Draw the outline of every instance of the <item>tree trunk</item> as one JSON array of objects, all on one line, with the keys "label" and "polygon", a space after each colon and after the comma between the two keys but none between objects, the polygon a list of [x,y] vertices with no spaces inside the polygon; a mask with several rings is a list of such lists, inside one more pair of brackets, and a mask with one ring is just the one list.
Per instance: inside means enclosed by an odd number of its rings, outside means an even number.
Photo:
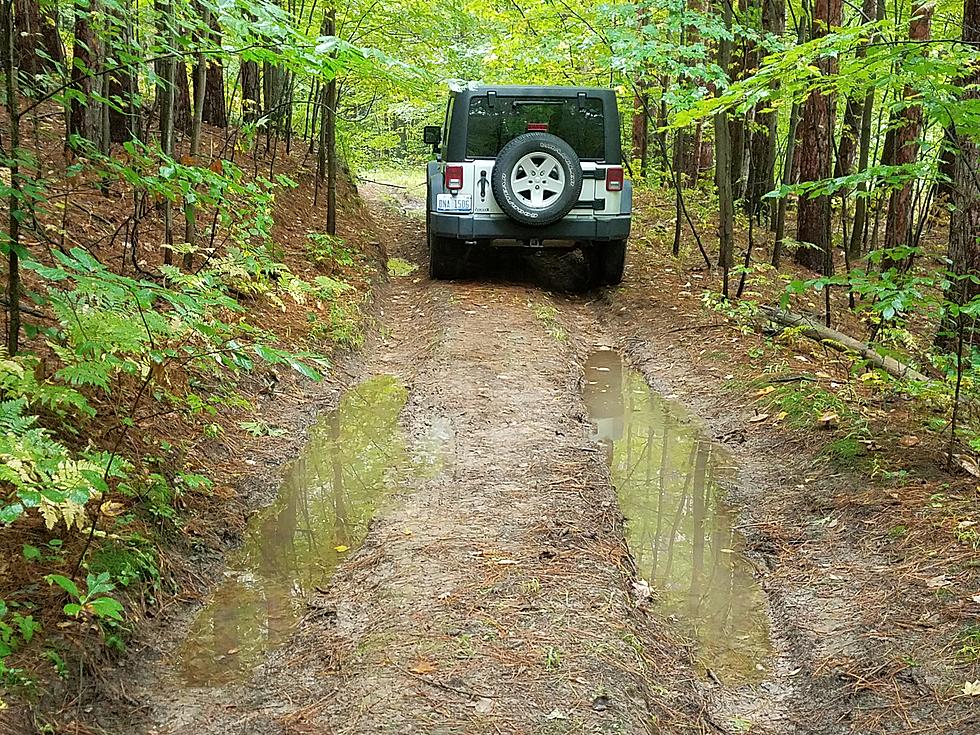
[{"label": "tree trunk", "polygon": [[[227,127],[227,117],[224,80],[224,71],[220,54],[210,53],[204,57],[205,71],[205,91],[202,116],[203,122],[219,127]],[[210,52],[220,48],[221,42],[221,32],[217,18],[210,12],[209,24],[210,31],[206,36],[206,46]],[[195,69],[195,78],[200,73]]]},{"label": "tree trunk", "polygon": [[14,4],[14,19],[15,65],[24,81],[33,88],[37,87],[37,76],[58,71],[65,61],[65,53],[58,27],[57,9],[46,7],[43,11],[38,0],[16,0]]},{"label": "tree trunk", "polygon": [[[899,166],[914,163],[917,158],[922,127],[922,111],[921,106],[912,102],[918,93],[910,86],[904,90],[905,107],[898,113],[898,126],[894,138],[893,165]],[[886,223],[885,248],[893,248],[909,244],[911,231],[912,181],[907,181],[890,193]],[[914,42],[927,41],[930,37],[931,21],[934,9],[932,4],[918,6],[913,10],[909,33],[909,38]]]},{"label": "tree trunk", "polygon": [[[639,162],[641,175],[645,174],[648,154],[648,143],[649,117],[647,111],[648,103],[646,69],[644,65],[641,69],[634,84],[634,92],[632,126],[632,160]],[[638,32],[642,35],[647,21],[647,16],[643,2],[637,2],[636,19]]]},{"label": "tree trunk", "polygon": [[247,123],[253,123],[261,117],[261,95],[260,74],[258,62],[252,61],[241,61],[241,83],[243,95],[243,120]]},{"label": "tree trunk", "polygon": [[939,165],[938,169],[940,174],[943,178],[937,184],[937,193],[948,198],[952,192],[952,180],[954,175],[957,145],[954,127],[948,126],[944,129],[943,140],[943,148],[940,154]]},{"label": "tree trunk", "polygon": [[[192,163],[196,164],[199,153],[206,93],[206,57],[203,48],[196,55],[194,71],[194,103],[193,118],[191,124],[190,147],[189,153]],[[185,219],[185,243],[192,247],[196,245],[196,207],[193,202],[185,201],[184,209]],[[209,7],[197,6],[202,15],[202,21],[205,28],[210,28],[211,11]],[[193,266],[193,251],[184,254],[182,264],[185,271],[190,271]]]},{"label": "tree trunk", "polygon": [[634,97],[634,107],[632,121],[632,156],[634,160],[639,162],[641,175],[645,173],[648,157],[648,133],[649,129],[648,116],[646,110],[647,101],[644,81],[638,80],[636,84],[637,93]]},{"label": "tree trunk", "polygon": [[[800,146],[800,180],[804,182],[823,180],[830,177],[832,172],[836,95],[815,89],[804,103],[798,138],[806,144]],[[812,197],[802,197],[799,203],[797,226],[797,241],[811,246],[802,246],[796,250],[795,259],[801,265],[811,270],[828,274],[832,273],[831,198],[827,195]],[[840,27],[841,22],[842,0],[814,0],[811,33],[814,39],[826,36],[832,28]],[[826,56],[817,61],[817,65],[823,75],[832,77],[836,72],[836,58]]]},{"label": "tree trunk", "polygon": [[[861,256],[864,250],[868,199],[864,195],[867,191],[867,184],[861,181],[856,188],[855,209],[848,252],[850,258],[855,259]],[[861,106],[861,121],[857,170],[862,173],[869,166],[872,131],[875,90],[870,87]],[[884,18],[884,0],[864,0],[862,15],[866,23]],[[857,53],[866,55],[866,49],[862,47]]]},{"label": "tree trunk", "polygon": [[269,117],[268,131],[281,129],[282,110],[285,88],[285,72],[282,68],[266,62],[263,71],[263,84],[264,114]]},{"label": "tree trunk", "polygon": [[[336,236],[336,193],[337,171],[336,126],[336,112],[338,101],[338,92],[336,76],[327,83],[325,101],[325,118],[327,153],[327,206],[326,229],[328,234]],[[336,34],[336,11],[332,3],[325,17],[326,29],[325,35],[332,36]]]},{"label": "tree trunk", "polygon": [[187,63],[181,55],[175,59],[174,82],[174,128],[186,132],[191,129],[193,120],[191,97]]},{"label": "tree trunk", "polygon": [[[765,101],[755,107],[755,119],[756,129],[752,137],[750,152],[750,166],[747,187],[747,200],[750,214],[759,216],[762,208],[763,196],[774,188],[776,152],[776,140],[778,116]],[[785,0],[762,0],[762,27],[764,32],[780,38],[785,30]],[[757,66],[761,52],[756,49],[754,59]],[[770,216],[770,222],[774,224],[774,218]]]},{"label": "tree trunk", "polygon": [[[162,60],[161,73],[161,83],[158,88],[160,123],[160,139],[161,149],[164,155],[172,157],[174,149],[175,95],[175,80],[178,67],[183,65],[182,60],[174,54]],[[166,48],[173,50],[176,40],[173,0],[158,0],[158,26],[162,44]],[[171,265],[173,258],[173,208],[169,198],[162,201],[164,226],[164,264]]]},{"label": "tree trunk", "polygon": [[[955,304],[966,305],[980,294],[980,285],[969,279],[980,276],[980,172],[980,144],[967,134],[957,134],[957,149],[953,173],[948,254],[952,271],[963,278],[953,283],[946,297]],[[964,0],[962,41],[980,51],[980,0]],[[962,322],[967,317],[960,315],[957,319],[949,320],[937,336],[937,344],[952,349],[956,344],[955,331],[964,333],[964,344],[975,345],[976,330],[972,324],[964,331]],[[964,88],[964,100],[980,103],[980,67],[972,66],[964,78],[956,81]]]},{"label": "tree trunk", "polygon": [[101,91],[102,79],[97,74],[101,66],[102,46],[97,28],[93,26],[93,19],[99,17],[101,10],[98,0],[90,0],[86,3],[79,0],[75,6],[75,20],[73,54],[70,88],[76,93],[71,99],[68,117],[68,135],[77,135],[90,141],[97,147],[101,147],[102,132],[102,104],[93,97]]},{"label": "tree trunk", "polygon": [[[730,170],[732,186],[732,199],[737,199],[744,193],[743,178],[743,166],[745,158],[746,138],[746,113],[737,113],[728,115]],[[748,42],[742,40],[741,53],[732,53],[733,42],[729,42],[729,59],[727,67],[723,67],[732,83],[744,77],[751,55],[751,51],[748,47]],[[738,0],[738,10],[740,18],[745,18],[747,10],[746,0]]]},{"label": "tree trunk", "polygon": [[[164,107],[171,109],[171,123],[173,130],[189,131],[191,121],[189,88],[186,62],[183,56],[178,54],[179,35],[172,0],[155,0],[154,4],[157,14],[157,30],[164,53],[169,53],[173,56],[162,57],[154,61],[155,70],[161,81],[157,86],[155,107],[162,116]],[[171,91],[166,89],[165,79],[170,79]]]},{"label": "tree trunk", "polygon": [[[719,264],[723,272],[722,292],[726,298],[729,294],[729,275],[733,260],[733,252],[734,206],[732,188],[732,146],[730,121],[726,112],[722,111],[715,114],[713,120],[715,139],[715,177],[719,200]],[[724,37],[718,42],[717,63],[722,70],[728,70],[731,59],[731,41]],[[722,14],[724,18],[726,29],[731,29],[733,19],[732,4],[723,0]]]},{"label": "tree trunk", "polygon": [[112,56],[119,67],[109,74],[108,79],[109,98],[112,102],[108,107],[108,132],[110,142],[124,142],[138,137],[139,133],[138,111],[139,107],[135,68],[121,60],[135,55],[136,50],[133,46],[133,38],[131,20],[132,15],[127,7],[111,11],[115,15]]},{"label": "tree trunk", "polygon": [[2,30],[3,50],[3,64],[5,80],[5,100],[8,116],[10,190],[8,202],[8,230],[6,239],[7,259],[7,279],[6,296],[8,303],[8,327],[6,343],[7,355],[15,356],[19,349],[21,285],[19,267],[19,235],[22,216],[21,177],[18,162],[21,158],[20,141],[20,116],[16,61],[15,29],[12,0],[2,0],[3,26]]}]

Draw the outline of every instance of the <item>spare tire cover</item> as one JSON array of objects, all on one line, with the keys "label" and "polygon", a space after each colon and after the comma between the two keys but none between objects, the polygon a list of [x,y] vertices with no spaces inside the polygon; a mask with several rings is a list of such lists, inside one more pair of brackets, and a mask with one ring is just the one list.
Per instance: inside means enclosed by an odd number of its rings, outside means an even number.
[{"label": "spare tire cover", "polygon": [[556,135],[540,132],[532,132],[518,136],[502,147],[497,157],[491,176],[491,187],[495,200],[506,215],[521,224],[543,226],[559,221],[574,207],[581,193],[583,177],[580,161],[570,145]]}]

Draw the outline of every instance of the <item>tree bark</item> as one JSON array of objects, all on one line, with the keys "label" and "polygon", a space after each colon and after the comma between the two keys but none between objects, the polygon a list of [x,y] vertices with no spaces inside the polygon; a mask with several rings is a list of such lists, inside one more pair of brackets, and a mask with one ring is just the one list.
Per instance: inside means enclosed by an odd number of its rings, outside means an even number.
[{"label": "tree bark", "polygon": [[[750,149],[750,166],[747,184],[747,201],[750,214],[759,217],[763,206],[763,196],[774,188],[777,125],[778,117],[767,102],[761,102],[756,106],[754,114],[756,130],[753,134]],[[764,33],[780,37],[785,32],[785,0],[762,0],[762,26]],[[757,66],[763,52],[761,48],[756,47],[753,59]],[[774,218],[770,216],[770,222],[774,224]]]},{"label": "tree bark", "polygon": [[[158,87],[158,93],[160,116],[160,143],[163,154],[172,157],[174,149],[175,95],[175,80],[178,67],[183,65],[182,59],[175,55],[171,55],[162,60],[161,73],[162,82]],[[173,51],[176,40],[176,33],[173,0],[158,0],[158,27],[163,46]],[[173,208],[169,198],[162,201],[164,226],[164,264],[171,265],[173,258]]]},{"label": "tree bark", "polygon": [[241,83],[243,94],[243,120],[247,123],[255,123],[262,115],[260,74],[258,62],[252,61],[241,61]]},{"label": "tree bark", "polygon": [[[962,278],[953,283],[947,294],[948,299],[958,305],[965,305],[980,295],[980,285],[972,281],[970,277],[980,277],[980,144],[968,135],[957,133],[957,148],[953,170],[948,257],[951,262],[951,271]],[[980,0],[964,0],[962,41],[980,51]],[[948,320],[937,336],[937,344],[948,349],[955,348],[957,331],[965,332],[963,342],[968,345],[975,345],[976,329],[972,320],[969,329],[964,330],[962,321],[965,317],[961,315],[956,319]],[[963,96],[966,101],[980,101],[980,67],[974,65],[958,83],[964,88]]]},{"label": "tree bark", "polygon": [[[196,55],[194,71],[194,101],[193,118],[191,124],[190,147],[189,153],[192,164],[196,164],[199,153],[206,93],[206,56],[202,47]],[[184,209],[185,219],[185,243],[192,247],[196,245],[197,236],[196,227],[196,207],[193,202],[185,201]],[[210,28],[211,12],[210,7],[198,6],[204,28]],[[193,266],[193,251],[189,251],[184,254],[182,264],[185,271],[190,271]],[[202,35],[207,32],[201,31]]]},{"label": "tree bark", "polygon": [[[804,105],[797,137],[806,144],[799,146],[800,178],[802,182],[820,181],[830,177],[832,172],[836,94],[815,90],[808,97]],[[813,271],[829,274],[832,270],[831,201],[829,196],[802,197],[799,203],[797,226],[797,241],[811,246],[800,246],[795,253],[795,260],[801,265]],[[814,0],[812,13],[811,38],[815,39],[826,36],[832,28],[841,26],[842,0]],[[835,57],[826,56],[817,61],[817,65],[823,75],[830,76],[836,74],[837,65]]]},{"label": "tree bark", "polygon": [[[861,181],[856,188],[855,210],[852,225],[850,242],[847,246],[849,258],[856,259],[864,253],[868,198],[864,195],[867,191],[867,184]],[[861,116],[860,139],[857,170],[862,173],[869,166],[872,132],[875,91],[871,86],[861,104]],[[883,0],[865,0],[861,10],[866,23],[883,19],[885,9]],[[862,55],[866,54],[866,49],[862,47],[857,52]]]},{"label": "tree bark", "polygon": [[33,88],[38,88],[37,76],[57,71],[65,63],[65,52],[59,32],[57,11],[46,8],[42,10],[39,0],[16,0],[14,4],[14,23],[15,65],[24,81]]},{"label": "tree bark", "polygon": [[[219,127],[227,127],[227,116],[225,96],[224,71],[220,54],[210,53],[204,57],[205,73],[205,90],[202,117],[203,122]],[[207,48],[212,51],[220,48],[221,42],[221,30],[217,19],[213,13],[209,13],[209,32],[205,35]],[[200,72],[195,69],[195,80]]]},{"label": "tree bark", "polygon": [[6,291],[8,318],[6,346],[8,355],[13,356],[19,351],[21,281],[19,272],[20,222],[22,216],[21,177],[18,163],[20,159],[20,116],[16,61],[15,29],[12,0],[2,0],[3,27],[2,32],[3,48],[3,62],[5,81],[5,100],[8,117],[10,191],[8,201],[7,264],[7,286]]},{"label": "tree bark", "polygon": [[186,132],[191,129],[193,120],[192,107],[188,70],[188,65],[182,56],[176,59],[174,74],[174,92],[175,96],[174,103],[174,129]]},{"label": "tree bark", "polygon": [[[729,275],[733,260],[733,250],[734,208],[732,184],[732,145],[730,120],[726,112],[722,111],[715,114],[713,120],[715,139],[715,177],[719,200],[719,264],[723,272],[723,280],[722,291],[725,297],[729,297]],[[717,63],[722,70],[728,70],[731,59],[731,41],[725,38],[718,42]],[[722,0],[722,13],[726,27],[729,31],[732,26],[733,16],[731,3]]]},{"label": "tree bark", "polygon": [[102,88],[102,78],[96,75],[102,64],[102,46],[98,29],[91,22],[101,14],[100,3],[96,0],[91,0],[87,3],[77,2],[75,6],[75,20],[73,54],[70,88],[75,92],[70,102],[68,118],[68,135],[77,135],[88,140],[98,147],[101,147],[103,131],[102,124],[102,104],[92,98]]},{"label": "tree bark", "polygon": [[[328,234],[336,236],[336,190],[337,178],[336,113],[338,101],[338,90],[336,76],[326,84],[325,111],[325,133],[327,149],[327,206],[326,229]],[[336,34],[336,10],[332,3],[326,14],[326,31],[325,35],[332,36]]]},{"label": "tree bark", "polygon": [[647,99],[643,80],[638,80],[636,84],[637,93],[634,97],[634,107],[632,121],[632,156],[634,160],[639,162],[641,175],[645,173],[648,159],[648,134],[649,128],[646,110]]},{"label": "tree bark", "polygon": [[[914,102],[917,93],[915,89],[909,86],[904,89],[905,107],[897,114],[898,124],[894,138],[893,165],[899,166],[914,163],[917,158],[922,127],[922,107]],[[912,181],[906,181],[898,189],[893,189],[890,195],[886,220],[885,248],[893,248],[909,244],[911,231]],[[935,6],[929,4],[917,6],[913,11],[910,24],[909,37],[913,42],[927,41],[930,37],[931,21]]]},{"label": "tree bark", "polygon": [[118,68],[111,72],[108,77],[109,98],[112,102],[108,107],[108,133],[110,142],[124,142],[138,137],[139,131],[138,111],[139,107],[135,68],[128,61],[136,52],[133,46],[132,15],[127,8],[119,8],[112,11],[115,18],[112,36],[112,55]]},{"label": "tree bark", "polygon": [[900,362],[891,357],[882,355],[869,345],[833,329],[817,323],[808,317],[768,306],[760,306],[760,312],[774,322],[792,328],[802,327],[802,335],[842,352],[853,352],[897,378],[906,378],[911,380],[924,381],[928,380],[927,376]]}]

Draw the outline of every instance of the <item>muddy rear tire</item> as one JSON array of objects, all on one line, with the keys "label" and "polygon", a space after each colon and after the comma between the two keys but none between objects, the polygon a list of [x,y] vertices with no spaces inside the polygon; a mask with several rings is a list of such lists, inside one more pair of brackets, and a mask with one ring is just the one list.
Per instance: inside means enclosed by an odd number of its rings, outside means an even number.
[{"label": "muddy rear tire", "polygon": [[436,235],[430,231],[428,235],[429,277],[434,280],[449,280],[459,277],[460,270],[463,253],[463,244],[457,240]]},{"label": "muddy rear tire", "polygon": [[623,279],[625,268],[626,246],[626,240],[616,240],[605,242],[593,242],[587,249],[590,282],[594,287],[619,285]]}]

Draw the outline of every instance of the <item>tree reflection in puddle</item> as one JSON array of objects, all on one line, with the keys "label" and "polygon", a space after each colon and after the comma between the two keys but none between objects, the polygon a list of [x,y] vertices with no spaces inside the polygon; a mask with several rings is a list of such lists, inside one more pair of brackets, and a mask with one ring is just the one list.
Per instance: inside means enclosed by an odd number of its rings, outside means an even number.
[{"label": "tree reflection in puddle", "polygon": [[727,684],[752,684],[765,678],[772,651],[764,593],[754,578],[752,565],[742,556],[743,540],[733,526],[732,513],[724,502],[724,487],[734,482],[734,464],[723,448],[702,436],[683,407],[656,394],[637,371],[625,370],[619,353],[604,349],[593,354],[586,364],[584,396],[593,423],[593,438],[603,446],[627,525],[627,539],[640,576],[654,589],[654,600],[665,614],[676,617],[698,642],[698,660]]},{"label": "tree reflection in puddle", "polygon": [[179,654],[179,668],[185,683],[194,686],[215,686],[244,679],[266,653],[283,643],[304,610],[306,598],[315,587],[327,584],[335,567],[363,541],[374,513],[391,493],[415,476],[437,472],[444,458],[435,442],[420,454],[409,453],[397,419],[407,399],[407,389],[391,376],[379,376],[366,381],[344,395],[337,409],[329,412],[312,428],[308,444],[288,470],[276,501],[250,519],[242,548],[231,560],[225,579],[197,617]]}]

